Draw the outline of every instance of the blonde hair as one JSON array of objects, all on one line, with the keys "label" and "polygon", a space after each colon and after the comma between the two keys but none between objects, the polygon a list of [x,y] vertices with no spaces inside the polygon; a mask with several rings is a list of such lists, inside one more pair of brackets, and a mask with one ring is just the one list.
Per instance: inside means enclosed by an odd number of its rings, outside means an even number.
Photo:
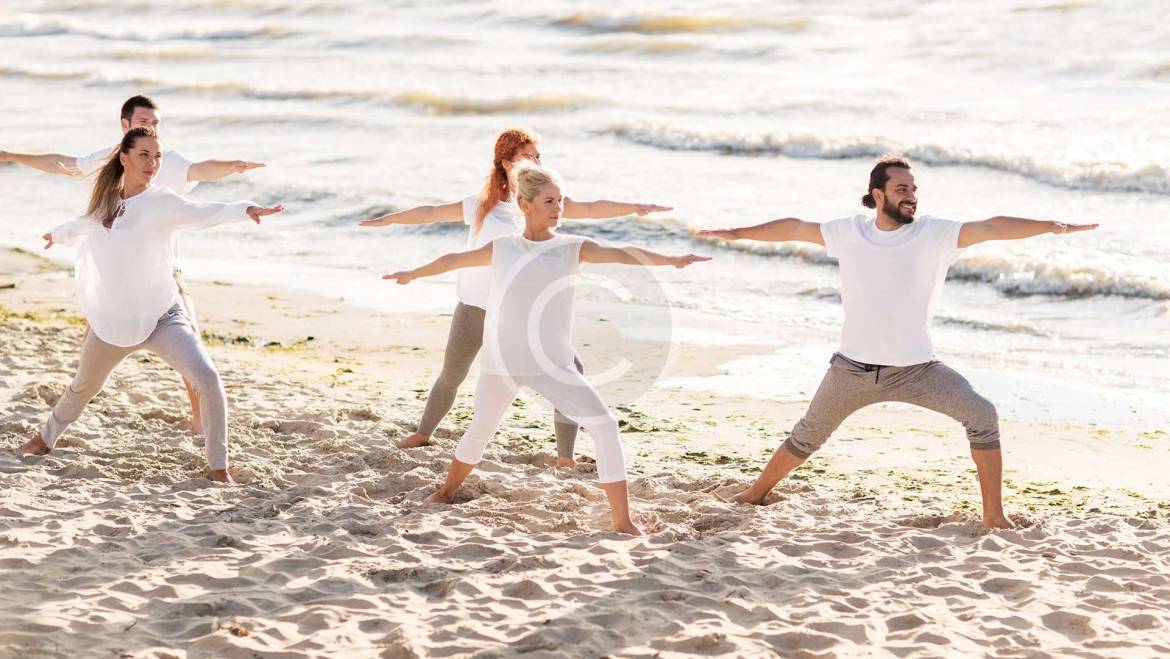
[{"label": "blonde hair", "polygon": [[563,180],[557,172],[534,163],[530,164],[526,163],[515,167],[514,172],[516,183],[516,190],[518,197],[522,198],[529,202],[533,201],[542,188],[550,183],[554,183],[559,187],[563,187]]}]

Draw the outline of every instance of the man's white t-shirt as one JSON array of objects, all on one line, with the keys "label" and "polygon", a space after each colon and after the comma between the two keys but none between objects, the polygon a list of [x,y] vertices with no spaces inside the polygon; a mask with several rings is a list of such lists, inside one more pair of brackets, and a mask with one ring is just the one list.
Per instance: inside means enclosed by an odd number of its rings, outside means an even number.
[{"label": "man's white t-shirt", "polygon": [[519,233],[492,240],[492,262],[490,268],[492,288],[485,320],[481,373],[512,376],[537,375],[563,370],[573,370],[575,352],[572,343],[574,307],[574,286],[579,269],[579,254],[585,237],[558,234],[546,241],[531,241]]},{"label": "man's white t-shirt", "polygon": [[875,218],[858,215],[821,224],[821,230],[828,255],[839,259],[844,323],[839,352],[849,359],[868,364],[895,366],[907,366],[931,361],[935,356],[929,330],[948,267],[959,257],[958,236],[963,223],[926,216],[892,231],[877,229]]},{"label": "man's white t-shirt", "polygon": [[[193,162],[180,152],[172,150],[163,151],[160,167],[152,184],[160,188],[169,188],[177,194],[184,195],[196,186],[197,182],[188,182],[188,171]],[[107,147],[76,159],[76,166],[81,172],[83,176],[89,176],[98,170],[108,162],[117,147]],[[176,236],[172,243],[173,257],[177,263],[179,254],[178,241]]]},{"label": "man's white t-shirt", "polygon": [[[502,236],[518,234],[523,230],[522,214],[514,201],[503,201],[496,204],[487,214],[479,232],[474,231],[475,216],[479,201],[479,195],[473,195],[463,200],[462,206],[464,223],[469,226],[469,234],[466,243],[466,250],[474,250]],[[492,279],[491,268],[486,266],[460,269],[456,276],[456,290],[458,298],[463,304],[487,310],[491,291]]]}]

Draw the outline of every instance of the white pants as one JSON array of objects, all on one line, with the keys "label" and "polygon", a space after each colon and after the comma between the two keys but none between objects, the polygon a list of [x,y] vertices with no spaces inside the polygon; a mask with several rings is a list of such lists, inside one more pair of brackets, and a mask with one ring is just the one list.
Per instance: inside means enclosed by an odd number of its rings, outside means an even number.
[{"label": "white pants", "polygon": [[530,388],[545,397],[556,409],[585,429],[594,440],[599,480],[603,483],[626,481],[624,455],[619,436],[617,421],[597,392],[583,375],[574,370],[565,370],[558,373],[527,376],[507,376],[481,373],[476,388],[474,417],[455,450],[455,458],[467,464],[479,464],[488,441],[493,437],[520,388]]}]

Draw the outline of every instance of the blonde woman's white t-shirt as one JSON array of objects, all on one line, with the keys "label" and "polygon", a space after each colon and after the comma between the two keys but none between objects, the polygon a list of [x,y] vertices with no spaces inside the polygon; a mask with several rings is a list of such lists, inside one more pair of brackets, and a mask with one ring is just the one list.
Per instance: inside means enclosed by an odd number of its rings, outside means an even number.
[{"label": "blonde woman's white t-shirt", "polygon": [[874,365],[907,366],[931,361],[934,357],[930,326],[947,271],[959,255],[958,240],[961,222],[923,216],[893,231],[877,229],[875,219],[858,215],[823,223],[821,229],[828,255],[839,260],[844,321],[839,352],[849,359]]},{"label": "blonde woman's white t-shirt", "polygon": [[[469,226],[469,234],[466,243],[466,250],[477,249],[499,237],[521,233],[524,226],[521,211],[514,201],[500,201],[486,215],[481,228],[477,233],[474,228],[476,212],[479,202],[479,195],[474,195],[464,199],[462,205],[464,222]],[[466,305],[487,309],[492,285],[491,268],[486,266],[458,270],[456,277],[456,290],[459,300]]]},{"label": "blonde woman's white t-shirt", "polygon": [[481,354],[481,373],[518,376],[543,374],[573,368],[574,354],[572,339],[575,282],[579,271],[579,256],[584,237],[558,234],[546,241],[530,241],[520,233],[492,240],[492,263],[490,267],[492,289],[484,327],[484,345]]}]

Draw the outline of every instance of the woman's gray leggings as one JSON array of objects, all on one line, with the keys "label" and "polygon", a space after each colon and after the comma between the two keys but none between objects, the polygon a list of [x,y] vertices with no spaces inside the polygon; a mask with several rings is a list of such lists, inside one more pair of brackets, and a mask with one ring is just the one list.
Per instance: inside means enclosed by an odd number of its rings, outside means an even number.
[{"label": "woman's gray leggings", "polygon": [[[484,325],[486,313],[484,309],[459,302],[454,310],[441,372],[431,390],[417,431],[421,434],[431,436],[441,420],[452,409],[458,388],[467,377],[472,363],[482,347]],[[558,457],[572,458],[579,426],[558,410],[553,415]],[[575,355],[574,364],[579,373],[584,373],[584,368],[580,360]]]},{"label": "woman's gray leggings", "polygon": [[77,420],[86,404],[100,392],[110,374],[124,358],[139,350],[147,350],[156,354],[193,384],[199,397],[206,434],[206,450],[210,469],[228,469],[226,397],[219,374],[186,315],[181,304],[176,304],[161,317],[151,335],[140,344],[130,347],[115,346],[103,341],[92,331],[88,332],[83,344],[77,373],[53,409],[42,430],[42,439],[50,449],[70,424]]}]

